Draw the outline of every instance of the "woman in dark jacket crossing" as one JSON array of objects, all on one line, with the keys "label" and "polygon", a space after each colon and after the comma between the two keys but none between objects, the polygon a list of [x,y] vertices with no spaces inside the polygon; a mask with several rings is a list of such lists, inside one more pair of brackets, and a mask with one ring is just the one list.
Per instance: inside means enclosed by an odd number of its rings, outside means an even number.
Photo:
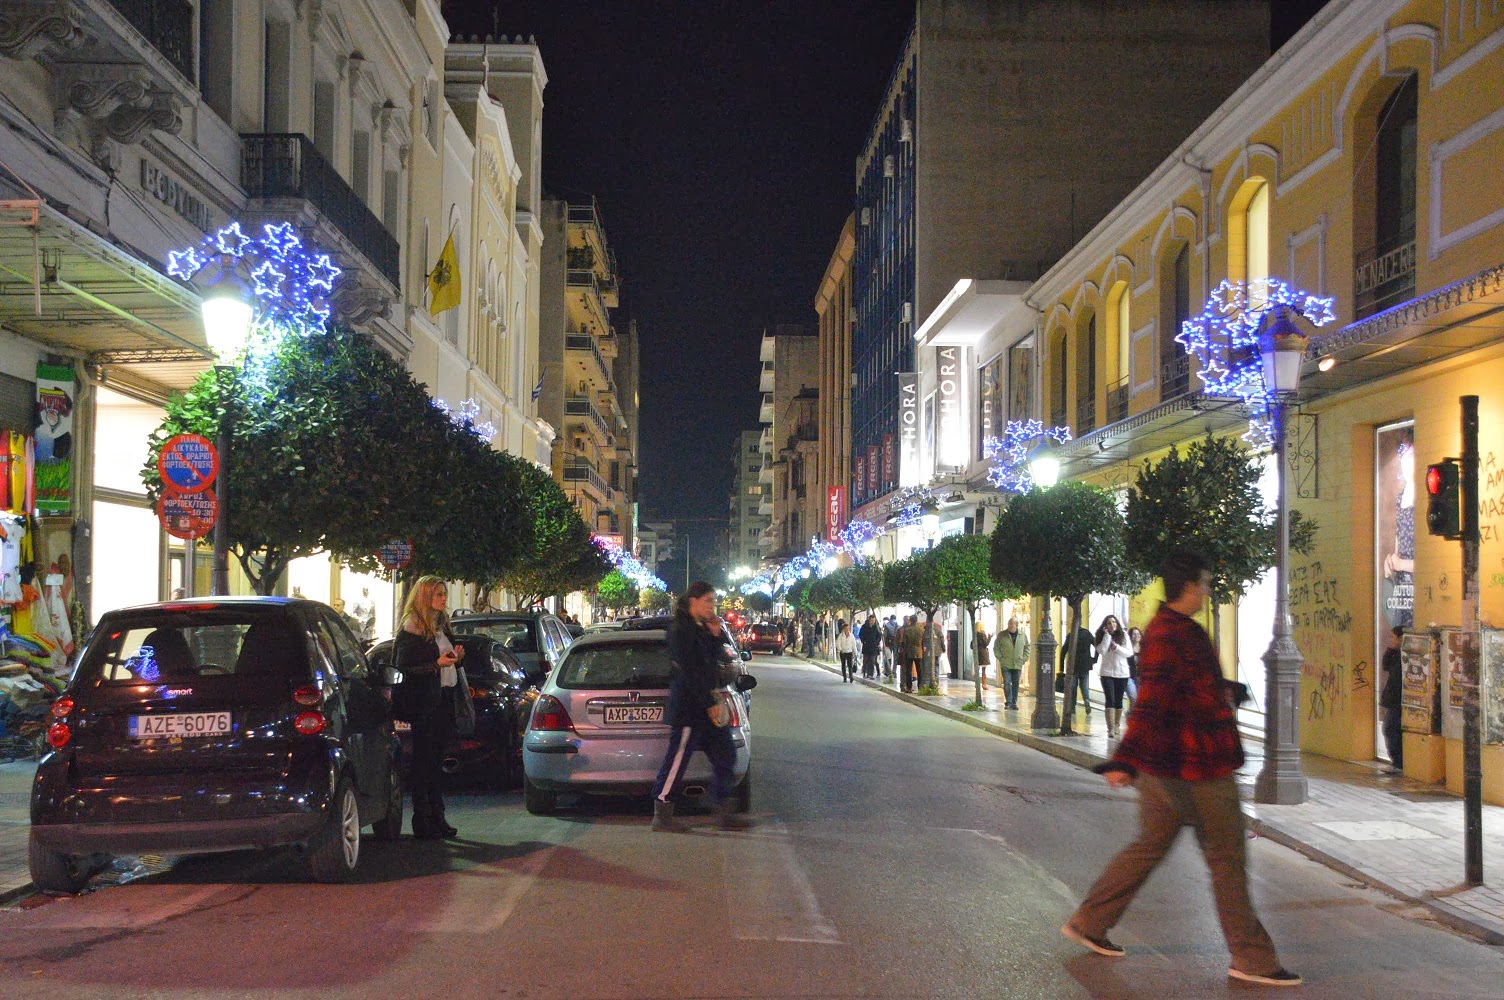
[{"label": "woman in dark jacket crossing", "polygon": [[745,829],[747,822],[733,812],[735,750],[728,727],[728,709],[716,699],[725,640],[716,621],[716,594],[708,582],[695,582],[677,602],[674,621],[669,630],[669,645],[673,668],[665,720],[672,728],[668,749],[654,786],[654,831],[683,831],[683,823],[674,817],[673,793],[683,777],[691,755],[697,750],[703,751],[714,769],[711,786],[714,813],[722,829]]}]

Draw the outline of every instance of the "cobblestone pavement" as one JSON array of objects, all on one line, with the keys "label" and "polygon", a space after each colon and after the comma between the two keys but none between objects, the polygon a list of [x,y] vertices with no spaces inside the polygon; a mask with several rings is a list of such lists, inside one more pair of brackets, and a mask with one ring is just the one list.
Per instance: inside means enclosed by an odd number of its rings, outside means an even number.
[{"label": "cobblestone pavement", "polygon": [[[1504,942],[1504,807],[1483,806],[1485,884],[1463,888],[1464,831],[1461,799],[1440,786],[1384,774],[1380,763],[1358,764],[1307,753],[1301,757],[1309,788],[1307,802],[1292,807],[1252,803],[1252,786],[1262,764],[1262,742],[1244,739],[1248,760],[1238,776],[1253,831],[1395,896],[1426,907],[1442,922],[1495,944]],[[1029,727],[1034,697],[1021,693],[1018,711],[1003,711],[996,687],[984,694],[982,711],[962,711],[975,695],[972,681],[948,680],[939,696],[916,696],[898,692],[895,682],[863,679],[862,683],[909,702],[1088,768],[1108,758],[1110,747],[1100,709],[1088,715],[1078,707],[1073,726],[1080,735],[1060,738]],[[817,659],[811,661],[839,676],[837,665]]]}]

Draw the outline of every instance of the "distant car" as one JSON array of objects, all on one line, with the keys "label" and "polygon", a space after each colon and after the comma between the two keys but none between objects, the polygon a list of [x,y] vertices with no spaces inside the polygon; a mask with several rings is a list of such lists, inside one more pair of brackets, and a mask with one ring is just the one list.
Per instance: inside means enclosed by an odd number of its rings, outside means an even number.
[{"label": "distant car", "polygon": [[623,627],[623,622],[619,620],[598,622],[586,627],[583,634],[592,634],[602,632],[614,632],[619,630]]},{"label": "distant car", "polygon": [[31,798],[30,871],[34,885],[43,890],[76,892],[109,854],[181,854],[297,845],[317,882],[348,879],[360,861],[361,827],[372,826],[377,839],[397,839],[403,817],[400,752],[389,713],[354,635],[333,610],[317,602],[283,598],[210,598],[129,608],[104,615],[81,650],[68,687],[51,706],[50,751],[38,765]]},{"label": "distant car", "polygon": [[[534,706],[523,746],[525,808],[533,814],[552,814],[561,793],[649,795],[665,754],[671,730],[664,721],[671,669],[667,633],[662,627],[636,628],[630,623],[620,631],[585,635],[571,649],[559,668],[547,679]],[[751,808],[751,725],[744,696],[757,682],[750,675],[736,674],[725,690],[732,706],[731,737],[736,750],[737,808],[742,812]],[[705,793],[709,789],[710,769],[702,754],[694,755],[682,787],[691,798]]]},{"label": "distant car", "polygon": [[[521,782],[521,741],[537,690],[516,658],[485,634],[457,635],[458,644],[466,650],[461,662],[465,671],[476,716],[476,729],[472,735],[458,738],[444,760],[445,771],[474,777],[497,789],[513,789]],[[379,677],[385,694],[389,697],[391,686],[401,679],[393,663],[393,640],[386,639],[372,645],[367,654],[375,676]],[[404,757],[411,757],[411,725],[398,721],[394,725],[403,744]]]},{"label": "distant car", "polygon": [[783,653],[785,645],[784,633],[781,627],[773,623],[759,623],[752,626],[746,633],[744,645],[749,650],[779,654]]},{"label": "distant car", "polygon": [[457,635],[484,635],[498,643],[519,662],[531,683],[540,684],[544,677],[556,667],[574,639],[563,622],[547,611],[519,611],[515,612],[491,612],[457,615],[451,619],[451,627]]}]

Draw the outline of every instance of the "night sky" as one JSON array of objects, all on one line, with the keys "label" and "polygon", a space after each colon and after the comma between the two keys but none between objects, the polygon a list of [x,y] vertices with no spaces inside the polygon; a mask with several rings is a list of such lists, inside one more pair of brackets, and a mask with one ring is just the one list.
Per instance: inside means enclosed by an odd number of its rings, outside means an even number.
[{"label": "night sky", "polygon": [[[618,329],[635,317],[642,339],[640,494],[642,518],[696,518],[695,549],[707,553],[716,524],[726,519],[733,435],[757,425],[758,350],[763,326],[777,321],[815,324],[814,294],[854,198],[854,163],[912,19],[911,0],[786,0],[779,2],[541,0],[498,4],[498,32],[536,36],[549,80],[544,96],[544,185],[556,197],[596,195],[623,274]],[[490,15],[459,13],[485,4],[445,4],[452,30],[469,34],[491,31]]]}]

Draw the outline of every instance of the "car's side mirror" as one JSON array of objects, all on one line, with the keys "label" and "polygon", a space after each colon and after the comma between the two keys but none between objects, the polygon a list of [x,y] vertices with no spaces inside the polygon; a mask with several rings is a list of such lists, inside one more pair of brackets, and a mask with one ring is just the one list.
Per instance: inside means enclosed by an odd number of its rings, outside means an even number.
[{"label": "car's side mirror", "polygon": [[757,679],[753,676],[749,674],[744,674],[736,678],[734,685],[737,691],[744,693],[751,690],[757,686]]},{"label": "car's side mirror", "polygon": [[751,651],[747,650],[742,650],[740,653],[740,657],[742,661],[749,661],[752,659],[752,655]]}]

